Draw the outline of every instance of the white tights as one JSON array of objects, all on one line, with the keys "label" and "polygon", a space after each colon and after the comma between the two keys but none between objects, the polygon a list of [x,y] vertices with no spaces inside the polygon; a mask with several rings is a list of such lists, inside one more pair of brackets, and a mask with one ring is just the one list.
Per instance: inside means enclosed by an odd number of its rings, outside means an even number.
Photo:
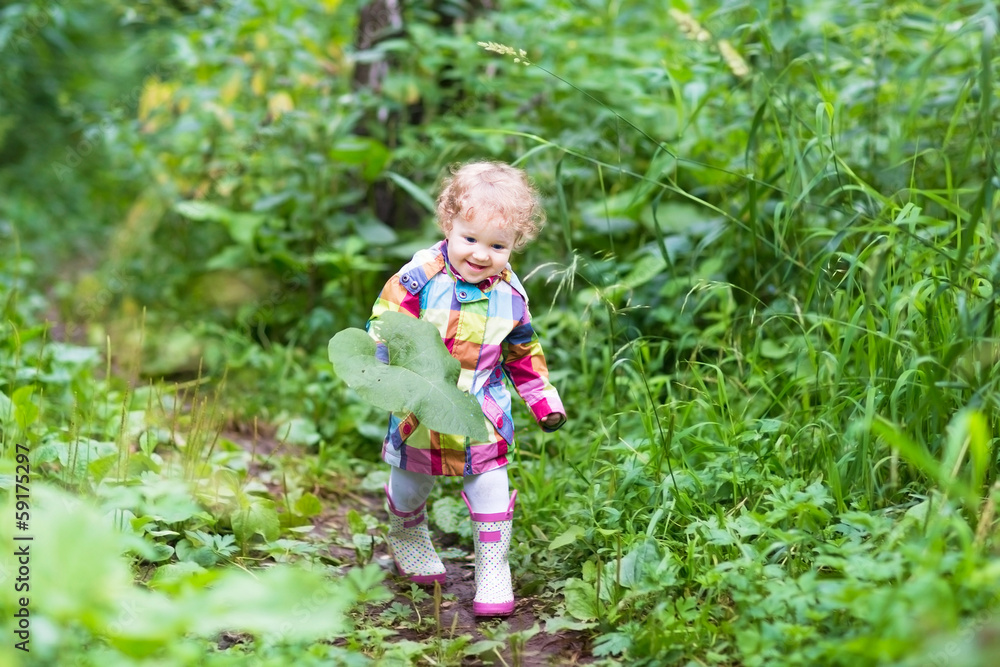
[{"label": "white tights", "polygon": [[[475,513],[495,513],[507,511],[509,503],[509,486],[506,467],[500,467],[478,475],[464,477],[464,490]],[[391,466],[389,485],[389,493],[396,508],[400,511],[412,511],[425,502],[434,486],[436,480],[435,476],[412,472]]]}]

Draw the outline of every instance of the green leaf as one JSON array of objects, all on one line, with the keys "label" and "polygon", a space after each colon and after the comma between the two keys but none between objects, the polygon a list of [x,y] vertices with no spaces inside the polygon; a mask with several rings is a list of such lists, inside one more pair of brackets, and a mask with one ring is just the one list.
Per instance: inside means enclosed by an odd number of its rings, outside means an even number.
[{"label": "green leaf", "polygon": [[781,359],[788,355],[789,351],[788,347],[768,339],[764,339],[761,344],[761,356],[770,359]]},{"label": "green leaf", "polygon": [[237,245],[230,245],[221,250],[218,254],[206,261],[205,268],[209,270],[238,270],[249,264],[252,260],[248,257],[249,253],[245,247]]},{"label": "green leaf", "polygon": [[368,527],[361,515],[355,509],[350,509],[347,514],[348,526],[353,534],[360,534],[367,535]]},{"label": "green leaf", "polygon": [[667,263],[662,256],[658,255],[645,255],[636,262],[632,269],[622,282],[625,287],[629,289],[634,289],[643,285],[662,274],[667,267]]},{"label": "green leaf", "polygon": [[35,389],[34,385],[26,385],[14,391],[11,397],[14,407],[14,413],[15,419],[18,425],[22,430],[26,429],[36,421],[39,411],[38,407],[31,401],[31,395]]},{"label": "green leaf", "polygon": [[354,546],[358,555],[358,560],[363,562],[364,561],[370,560],[374,542],[374,537],[370,535],[358,533],[354,533],[352,536],[352,543]]},{"label": "green leaf", "polygon": [[170,559],[174,554],[174,548],[169,545],[153,541],[134,534],[124,536],[125,543],[130,551],[147,562],[162,562]]},{"label": "green leaf", "polygon": [[161,544],[158,542],[150,542],[143,540],[148,547],[143,551],[136,551],[140,556],[151,563],[161,563],[174,555],[174,548],[168,544]]},{"label": "green leaf", "polygon": [[224,572],[220,569],[209,571],[192,561],[178,561],[165,564],[157,567],[155,573],[148,582],[149,589],[172,592],[176,592],[185,588],[194,589],[202,588],[211,583]]},{"label": "green leaf", "polygon": [[586,621],[597,618],[598,613],[596,592],[593,586],[579,579],[569,579],[563,589],[566,605],[566,611],[575,618],[582,621]]},{"label": "green leaf", "polygon": [[468,512],[464,503],[453,497],[442,497],[434,502],[430,511],[430,516],[435,526],[444,532],[471,536],[471,525],[467,520]]},{"label": "green leaf", "polygon": [[198,607],[188,608],[193,617],[187,620],[200,636],[210,636],[225,630],[237,630],[261,635],[266,642],[315,642],[327,637],[341,635],[349,629],[346,614],[357,598],[340,580],[326,577],[321,573],[286,567],[271,567],[251,574],[237,569],[225,571],[197,600]]},{"label": "green leaf", "polygon": [[50,343],[48,349],[52,357],[53,362],[70,365],[86,365],[94,363],[99,360],[100,354],[96,348],[80,346],[62,343]]},{"label": "green leaf", "polygon": [[464,649],[464,654],[468,656],[479,656],[489,654],[498,649],[504,648],[505,644],[504,642],[497,640],[481,640],[474,643]]},{"label": "green leaf", "polygon": [[322,509],[321,503],[315,495],[307,491],[297,500],[294,506],[296,514],[305,517],[312,517],[321,513]]},{"label": "green leaf", "polygon": [[[640,543],[634,546],[632,550],[621,559],[620,572],[621,577],[619,582],[623,587],[631,588],[635,587],[647,577],[650,577],[663,558],[659,548],[659,544],[653,539],[647,538]],[[665,581],[659,582],[661,590],[669,583]]]},{"label": "green leaf", "polygon": [[439,432],[464,435],[482,442],[489,437],[481,407],[473,397],[457,388],[460,364],[447,350],[436,327],[431,323],[398,313],[388,312],[371,324],[388,349],[389,364],[383,364],[375,358],[376,342],[363,330],[350,328],[339,332],[329,342],[329,356],[336,373],[365,400],[379,408],[395,412],[412,412],[428,428]]},{"label": "green leaf", "polygon": [[[31,614],[63,627],[78,626],[104,629],[133,598],[134,586],[128,563],[120,555],[127,550],[128,537],[115,529],[107,516],[81,497],[72,495],[40,479],[35,479],[31,487],[31,529],[33,535],[43,536],[47,548],[36,548],[38,536],[30,548],[31,585],[40,580],[44,585],[30,587]],[[8,559],[5,563],[7,584],[0,589],[0,605],[9,610],[17,598],[13,583],[15,569],[11,571]],[[0,525],[0,539],[6,545],[14,545],[15,528],[13,520]],[[14,517],[15,494],[8,494],[0,507],[5,516]],[[88,557],[66,557],[86,551]]]},{"label": "green leaf", "polygon": [[232,212],[218,205],[202,201],[193,200],[191,201],[182,201],[178,202],[173,206],[176,212],[193,221],[212,221],[221,222],[227,218]]},{"label": "green leaf", "polygon": [[410,180],[403,176],[397,173],[389,171],[385,175],[431,213],[436,213],[436,206],[433,199],[422,189]]},{"label": "green leaf", "polygon": [[295,196],[294,190],[286,190],[281,192],[260,198],[256,201],[252,207],[253,212],[267,211],[276,208]]},{"label": "green leaf", "polygon": [[176,543],[175,548],[178,559],[183,562],[193,562],[203,567],[211,567],[218,562],[218,558],[208,546],[194,546],[188,539],[182,539]]},{"label": "green leaf", "polygon": [[616,632],[600,636],[595,643],[593,650],[593,655],[603,657],[609,655],[618,655],[622,654],[632,646],[631,636],[626,633]]},{"label": "green leaf", "polygon": [[376,564],[369,564],[363,567],[356,567],[349,569],[346,575],[341,581],[347,590],[357,596],[358,602],[379,603],[393,600],[393,594],[382,583],[386,576],[386,571]]},{"label": "green leaf", "polygon": [[249,505],[234,512],[231,517],[233,531],[239,541],[243,543],[247,542],[255,535],[259,535],[268,541],[277,539],[280,533],[280,525],[274,502],[268,499],[254,498]]},{"label": "green leaf", "polygon": [[0,423],[7,423],[14,417],[14,405],[10,398],[0,390]]},{"label": "green leaf", "polygon": [[[37,463],[58,460],[62,467],[60,475],[64,480],[78,480],[86,478],[89,474],[93,474],[95,479],[99,481],[117,464],[118,453],[116,443],[96,441],[85,437],[69,443],[55,440],[39,445],[33,453],[33,460]],[[92,470],[91,464],[95,464]]]},{"label": "green leaf", "polygon": [[369,182],[374,181],[381,173],[390,160],[391,154],[384,144],[374,138],[351,135],[339,139],[329,151],[329,156],[337,162],[348,165],[360,165],[362,177]]},{"label": "green leaf", "polygon": [[394,229],[373,216],[367,216],[362,219],[355,220],[354,224],[354,228],[359,237],[363,239],[366,243],[374,245],[388,245],[394,243],[399,239]]},{"label": "green leaf", "polygon": [[116,452],[96,459],[89,462],[87,469],[95,482],[100,482],[107,476],[111,469],[116,467],[119,463],[120,456]]},{"label": "green leaf", "polygon": [[575,620],[567,616],[560,615],[549,619],[545,623],[545,632],[550,635],[554,635],[560,632],[568,630],[571,631],[583,631],[595,627],[594,621],[585,621]]},{"label": "green leaf", "polygon": [[220,223],[226,227],[234,241],[247,246],[252,245],[257,229],[265,223],[266,217],[260,214],[235,212],[213,203],[201,201],[182,201],[175,204],[174,209],[186,218],[195,221],[211,221]]},{"label": "green leaf", "polygon": [[275,436],[281,442],[303,446],[311,446],[319,442],[320,436],[313,421],[305,417],[293,417],[279,424]]},{"label": "green leaf", "polygon": [[549,550],[554,550],[575,542],[584,536],[586,531],[580,525],[574,525],[552,540],[549,546]]}]

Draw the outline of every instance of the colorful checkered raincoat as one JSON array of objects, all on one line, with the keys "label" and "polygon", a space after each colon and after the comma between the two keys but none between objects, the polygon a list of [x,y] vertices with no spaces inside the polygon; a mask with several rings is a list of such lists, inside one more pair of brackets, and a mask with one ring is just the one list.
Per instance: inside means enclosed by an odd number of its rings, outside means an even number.
[{"label": "colorful checkered raincoat", "polygon": [[452,272],[447,262],[447,242],[443,241],[432,247],[420,251],[386,283],[374,306],[369,323],[387,311],[399,311],[430,322],[437,327],[448,350],[462,365],[457,387],[472,394],[480,402],[491,438],[484,442],[469,442],[466,437],[433,432],[420,425],[414,414],[391,414],[381,457],[391,465],[419,473],[454,476],[479,474],[508,464],[507,456],[514,444],[510,392],[502,379],[505,373],[538,422],[554,412],[565,418],[565,411],[557,391],[549,381],[546,363],[538,338],[532,327],[525,290],[509,266],[495,279],[473,284],[465,282]]}]

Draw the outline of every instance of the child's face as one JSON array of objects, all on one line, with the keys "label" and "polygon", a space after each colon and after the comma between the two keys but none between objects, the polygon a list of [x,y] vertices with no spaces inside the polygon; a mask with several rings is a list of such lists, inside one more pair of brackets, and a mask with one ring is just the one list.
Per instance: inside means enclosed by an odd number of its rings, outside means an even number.
[{"label": "child's face", "polygon": [[448,236],[448,255],[453,267],[467,282],[476,283],[499,274],[507,266],[516,237],[515,232],[509,228],[501,229],[498,225],[498,216],[489,214],[476,212],[472,219],[467,221],[459,217],[454,220],[452,228]]}]

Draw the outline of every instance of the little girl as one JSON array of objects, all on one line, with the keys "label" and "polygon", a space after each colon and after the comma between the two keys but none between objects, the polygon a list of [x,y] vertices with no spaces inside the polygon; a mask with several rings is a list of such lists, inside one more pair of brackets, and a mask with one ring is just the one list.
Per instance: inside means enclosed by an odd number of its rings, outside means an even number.
[{"label": "little girl", "polygon": [[462,364],[458,387],[476,397],[481,406],[490,439],[482,442],[425,429],[412,414],[391,414],[381,456],[391,467],[387,493],[390,522],[388,541],[400,574],[421,585],[445,580],[445,568],[432,545],[426,519],[425,504],[438,475],[464,476],[464,498],[473,522],[476,593],[472,611],[479,616],[507,616],[515,607],[508,557],[516,492],[509,492],[506,464],[514,443],[510,393],[503,380],[505,374],[546,432],[562,427],[567,417],[557,391],[549,381],[545,359],[528,310],[528,296],[508,263],[512,250],[519,250],[538,234],[545,219],[536,192],[522,170],[496,162],[474,162],[461,167],[445,182],[437,203],[437,221],[446,239],[418,253],[387,282],[375,304],[369,324],[387,310],[402,312],[435,324],[449,352]]}]

